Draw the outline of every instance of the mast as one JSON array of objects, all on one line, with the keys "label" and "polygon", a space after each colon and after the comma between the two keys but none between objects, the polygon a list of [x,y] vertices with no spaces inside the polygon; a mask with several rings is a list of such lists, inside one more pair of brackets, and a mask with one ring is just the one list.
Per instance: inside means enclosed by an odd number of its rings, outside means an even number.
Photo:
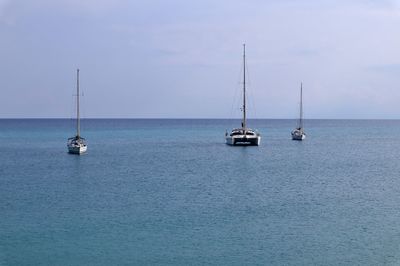
[{"label": "mast", "polygon": [[80,94],[79,87],[79,69],[77,69],[77,138],[80,138],[80,113],[79,104],[80,106],[79,98]]},{"label": "mast", "polygon": [[303,126],[303,113],[302,98],[302,82],[301,84],[300,99],[300,115],[299,126],[302,130]]},{"label": "mast", "polygon": [[246,61],[245,55],[246,57],[245,50],[245,44],[243,44],[243,117],[242,126],[246,131],[246,63],[245,59]]}]

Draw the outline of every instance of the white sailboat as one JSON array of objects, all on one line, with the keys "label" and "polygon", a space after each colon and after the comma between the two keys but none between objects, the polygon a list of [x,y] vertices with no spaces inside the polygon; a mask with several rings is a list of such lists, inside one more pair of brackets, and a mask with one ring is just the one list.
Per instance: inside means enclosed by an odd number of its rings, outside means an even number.
[{"label": "white sailboat", "polygon": [[300,97],[300,115],[298,127],[292,131],[291,136],[292,134],[292,140],[297,140],[301,141],[305,139],[306,137],[303,126],[303,114],[302,97],[302,84],[301,82]]},{"label": "white sailboat", "polygon": [[252,145],[259,146],[261,139],[261,135],[257,131],[247,127],[246,120],[246,55],[245,44],[243,44],[243,107],[242,105],[243,116],[241,126],[241,128],[237,128],[232,130],[229,135],[227,131],[225,134],[225,138],[226,144],[231,145]]},{"label": "white sailboat", "polygon": [[80,104],[79,99],[80,95],[79,86],[79,69],[77,69],[77,117],[76,122],[77,132],[76,136],[69,138],[67,144],[69,153],[76,154],[81,154],[87,151],[87,147],[86,140],[80,136]]}]

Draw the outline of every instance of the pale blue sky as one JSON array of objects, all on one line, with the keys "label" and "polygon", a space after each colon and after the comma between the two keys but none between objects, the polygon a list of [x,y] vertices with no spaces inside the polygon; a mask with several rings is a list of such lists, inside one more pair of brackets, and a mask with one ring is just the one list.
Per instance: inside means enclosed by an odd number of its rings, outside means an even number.
[{"label": "pale blue sky", "polygon": [[116,0],[0,0],[0,117],[71,117],[73,113],[73,95],[75,88],[75,71],[78,66],[81,70],[81,86],[84,92],[83,113],[85,117],[125,117],[222,118],[233,118],[239,115],[237,102],[239,89],[242,43],[246,42],[250,77],[250,117],[263,118],[293,118],[297,116],[299,87],[301,80],[304,85],[305,116],[309,118],[400,118],[400,0],[375,1],[371,0],[307,0],[303,1],[289,0],[204,0],[200,1],[176,0],[154,0],[138,1]]}]

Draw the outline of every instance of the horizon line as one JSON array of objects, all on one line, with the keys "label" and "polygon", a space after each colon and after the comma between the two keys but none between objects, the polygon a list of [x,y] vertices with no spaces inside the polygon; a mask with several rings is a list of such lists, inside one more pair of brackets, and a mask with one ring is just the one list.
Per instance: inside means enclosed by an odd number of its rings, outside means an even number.
[{"label": "horizon line", "polygon": [[[88,117],[84,118],[80,118],[80,120],[94,119],[103,120],[109,119],[120,120],[125,120],[123,119],[130,120],[241,120],[241,118],[180,118],[172,117],[168,118],[162,117]],[[55,120],[59,119],[66,120],[76,120],[76,118],[60,117],[0,117],[0,120],[41,120]],[[306,118],[302,120],[400,120],[400,118]],[[249,118],[246,120],[297,120],[300,118]]]}]

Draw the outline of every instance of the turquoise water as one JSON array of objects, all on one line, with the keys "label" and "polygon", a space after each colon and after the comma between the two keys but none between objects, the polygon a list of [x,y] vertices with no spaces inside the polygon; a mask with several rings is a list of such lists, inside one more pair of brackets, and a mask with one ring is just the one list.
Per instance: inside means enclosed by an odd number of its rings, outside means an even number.
[{"label": "turquoise water", "polygon": [[73,120],[0,120],[0,265],[285,265],[400,265],[400,121],[318,120],[306,121],[307,140],[303,142],[290,141],[290,132],[295,126],[295,120],[250,120],[249,125],[260,130],[263,136],[261,147],[231,147],[224,144],[224,131],[241,123],[228,120],[83,120],[83,134],[88,140],[88,153],[82,156],[67,154],[66,140],[73,135]]}]

